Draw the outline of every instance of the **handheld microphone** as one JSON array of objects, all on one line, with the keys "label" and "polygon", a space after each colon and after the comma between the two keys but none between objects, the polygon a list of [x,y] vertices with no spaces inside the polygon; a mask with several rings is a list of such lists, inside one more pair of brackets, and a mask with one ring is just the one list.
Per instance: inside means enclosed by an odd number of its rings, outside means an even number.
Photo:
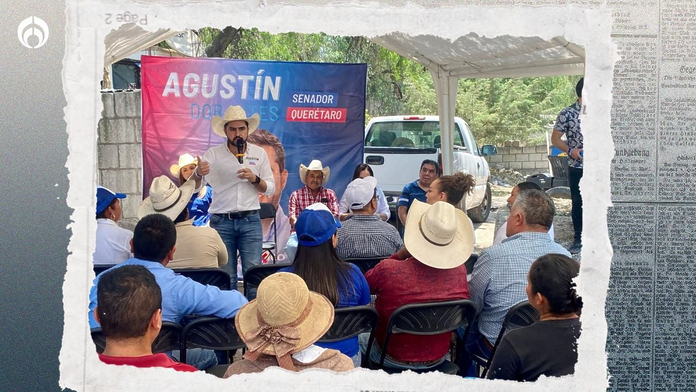
[{"label": "handheld microphone", "polygon": [[240,164],[243,164],[243,159],[244,155],[243,151],[245,142],[242,138],[238,137],[235,140],[236,147],[238,151],[236,155],[237,158]]}]

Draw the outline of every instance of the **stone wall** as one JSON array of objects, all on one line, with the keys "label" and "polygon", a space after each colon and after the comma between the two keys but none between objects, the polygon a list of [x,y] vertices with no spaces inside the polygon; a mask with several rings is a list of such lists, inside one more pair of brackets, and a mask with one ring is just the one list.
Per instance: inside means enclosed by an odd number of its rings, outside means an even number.
[{"label": "stone wall", "polygon": [[487,157],[490,167],[500,169],[511,169],[526,175],[541,173],[550,173],[548,157],[550,148],[545,145],[533,145],[527,146],[517,141],[513,142],[506,142],[504,146],[497,147],[499,153],[495,156]]},{"label": "stone wall", "polygon": [[137,222],[137,210],[142,198],[141,116],[141,91],[102,91],[101,96],[104,107],[98,126],[98,152],[97,156],[98,176],[97,180],[99,184],[115,192],[127,194],[127,198],[122,200],[123,210],[123,216],[121,226],[132,230]]}]

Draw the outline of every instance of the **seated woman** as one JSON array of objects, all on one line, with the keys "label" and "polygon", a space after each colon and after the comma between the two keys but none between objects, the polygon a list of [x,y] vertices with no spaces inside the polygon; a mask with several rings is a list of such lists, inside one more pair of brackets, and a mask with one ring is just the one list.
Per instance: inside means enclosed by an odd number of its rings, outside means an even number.
[{"label": "seated woman", "polygon": [[[192,196],[187,206],[190,219],[193,219],[193,226],[207,226],[211,215],[207,212],[212,201],[212,189],[209,185],[201,186],[201,179],[197,179],[195,188],[196,190]],[[198,163],[197,159],[189,154],[184,154],[179,157],[178,164],[171,165],[170,172],[179,179],[179,186],[182,186],[190,177],[196,168]]]},{"label": "seated woman", "polygon": [[97,225],[95,251],[93,255],[93,261],[94,265],[113,265],[118,264],[132,257],[130,240],[133,238],[133,233],[129,230],[120,227],[117,223],[122,218],[122,208],[120,200],[127,196],[121,193],[115,193],[105,187],[97,186],[97,206],[96,213]]},{"label": "seated woman", "polygon": [[223,377],[227,378],[237,374],[262,372],[266,368],[276,366],[292,371],[298,371],[314,368],[320,368],[339,372],[352,370],[354,366],[348,357],[336,350],[323,348],[313,344],[328,331],[334,321],[334,308],[327,298],[308,289],[304,281],[295,274],[279,272],[264,279],[259,286],[257,298],[243,306],[235,317],[235,325],[240,337],[248,348],[243,360],[237,361],[229,366]]},{"label": "seated woman", "polygon": [[534,381],[541,376],[561,376],[573,374],[577,358],[577,340],[580,335],[581,326],[579,315],[583,305],[582,300],[576,293],[575,284],[571,281],[579,274],[579,266],[577,262],[566,256],[558,254],[547,254],[537,259],[532,265],[528,274],[528,284],[526,290],[530,304],[540,313],[540,320],[530,326],[512,331],[503,338],[493,358],[488,378],[523,381]]},{"label": "seated woman", "polygon": [[[376,189],[378,199],[377,210],[375,211],[375,215],[379,215],[384,222],[390,219],[390,210],[384,193],[379,186]],[[374,173],[370,165],[364,163],[356,166],[351,181],[360,178],[364,178],[370,176],[374,177]],[[346,220],[351,215],[349,206],[346,200],[345,191],[339,203],[339,216],[341,221]]]},{"label": "seated woman", "polygon": [[[471,193],[475,185],[475,180],[473,176],[469,174],[464,174],[459,172],[452,175],[444,175],[434,180],[426,193],[426,202],[431,205],[439,201],[444,201],[458,208],[459,203],[466,194]],[[411,256],[403,246],[398,252],[390,257],[400,260],[408,259]],[[474,233],[474,242],[476,242],[475,232],[473,229],[473,222],[468,219]],[[475,259],[479,256],[472,254]]]},{"label": "seated woman", "polygon": [[[292,272],[303,278],[310,290],[326,296],[335,308],[366,305],[371,301],[369,286],[360,269],[354,264],[341,261],[338,257],[335,250],[337,242],[337,229],[341,224],[336,222],[327,207],[319,202],[302,211],[299,216],[295,226],[298,242],[297,252],[291,266],[280,270],[286,272]],[[318,343],[319,346],[338,350],[352,359],[356,367],[360,366],[361,359],[357,337],[332,343]]]}]

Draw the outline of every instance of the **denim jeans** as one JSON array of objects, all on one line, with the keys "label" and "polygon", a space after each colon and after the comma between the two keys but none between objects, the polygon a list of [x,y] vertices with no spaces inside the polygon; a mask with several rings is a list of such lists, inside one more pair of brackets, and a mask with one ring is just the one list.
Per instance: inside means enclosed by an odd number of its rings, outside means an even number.
[{"label": "denim jeans", "polygon": [[570,188],[572,205],[571,210],[571,214],[574,232],[574,241],[580,241],[583,227],[582,206],[583,205],[579,187],[579,183],[583,175],[583,169],[573,168],[575,167],[568,167],[569,186]]},{"label": "denim jeans", "polygon": [[[472,324],[466,341],[464,343],[465,351],[459,361],[460,370],[464,376],[473,377],[477,377],[477,367],[471,356],[473,355],[487,359],[490,358],[491,350],[486,343],[487,339],[484,335],[479,332],[478,327],[478,318]],[[457,330],[457,334],[460,339],[462,338],[465,331],[464,327]]]},{"label": "denim jeans", "polygon": [[210,220],[210,226],[216,230],[220,236],[227,249],[229,262],[222,268],[230,273],[232,278],[233,288],[236,288],[237,276],[237,251],[241,257],[243,274],[252,266],[261,264],[263,236],[261,222],[258,213],[243,218],[233,219],[229,219],[227,216],[212,214]]},{"label": "denim jeans", "polygon": [[[199,370],[205,370],[218,364],[218,358],[213,350],[209,350],[197,348],[186,350],[186,363],[194,367]],[[175,361],[180,362],[180,353],[178,349],[169,353],[170,358],[174,359]]]},{"label": "denim jeans", "polygon": [[[445,356],[435,363],[425,364],[414,363],[398,362],[391,360],[389,356],[385,356],[383,366],[387,368],[409,370],[407,369],[415,370],[419,370],[432,368],[444,362]],[[378,345],[376,339],[373,342],[368,358],[368,362],[372,362],[379,365],[381,354],[381,350]],[[361,355],[366,355],[367,347],[369,339],[369,333],[363,333],[358,335],[359,340],[360,352]]]}]

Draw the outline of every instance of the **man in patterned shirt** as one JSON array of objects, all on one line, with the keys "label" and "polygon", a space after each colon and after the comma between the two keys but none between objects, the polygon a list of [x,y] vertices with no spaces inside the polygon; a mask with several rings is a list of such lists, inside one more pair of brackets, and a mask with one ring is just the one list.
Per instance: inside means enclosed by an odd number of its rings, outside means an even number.
[{"label": "man in patterned shirt", "polygon": [[[551,141],[554,146],[567,153],[569,166],[568,171],[569,185],[571,193],[572,207],[571,214],[574,231],[574,242],[568,250],[573,254],[580,253],[582,245],[581,241],[582,227],[582,200],[579,187],[579,183],[583,174],[583,137],[581,129],[581,122],[579,116],[582,105],[582,91],[585,78],[581,78],[576,85],[576,93],[578,97],[577,101],[572,105],[562,110],[558,116],[553,131]],[[566,141],[561,140],[562,135],[566,135]]]},{"label": "man in patterned shirt", "polygon": [[552,199],[545,192],[533,189],[520,191],[512,207],[507,223],[507,238],[500,243],[483,251],[473,269],[469,283],[471,298],[475,305],[478,313],[478,320],[473,324],[465,346],[469,353],[487,358],[500,331],[505,315],[511,307],[527,299],[526,291],[527,275],[531,265],[539,256],[554,253],[570,256],[568,251],[549,237],[548,232],[555,214],[555,207]]},{"label": "man in patterned shirt", "polygon": [[374,214],[377,208],[378,201],[376,191],[377,180],[371,176],[363,178],[357,178],[350,183],[345,192],[346,201],[352,214],[342,223],[342,227],[338,231],[338,244],[336,248],[337,255],[343,260],[354,258],[373,258],[382,257],[386,258],[400,249],[403,243],[399,234],[395,227],[382,220],[380,216]]},{"label": "man in patterned shirt", "polygon": [[290,224],[294,228],[295,223],[300,213],[307,207],[316,203],[322,203],[326,205],[334,216],[338,218],[339,212],[339,207],[338,200],[334,191],[322,186],[329,180],[330,170],[329,166],[323,167],[321,161],[317,160],[313,160],[308,167],[300,163],[299,175],[301,180],[305,186],[293,192],[290,196],[288,206]]}]

